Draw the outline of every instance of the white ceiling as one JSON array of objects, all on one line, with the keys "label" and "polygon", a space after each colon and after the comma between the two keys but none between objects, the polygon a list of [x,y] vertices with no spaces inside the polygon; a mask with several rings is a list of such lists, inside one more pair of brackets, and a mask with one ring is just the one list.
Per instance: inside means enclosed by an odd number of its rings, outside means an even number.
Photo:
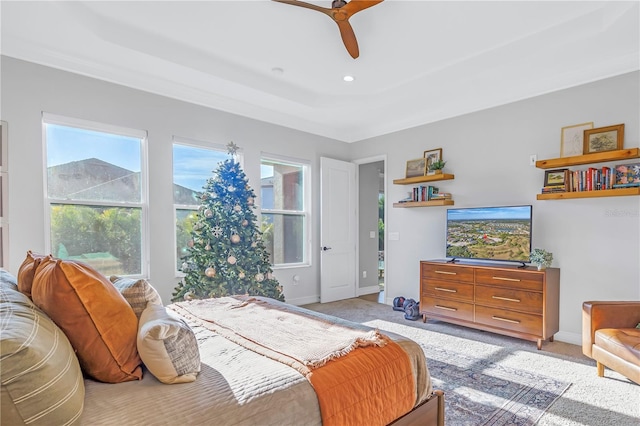
[{"label": "white ceiling", "polygon": [[[237,1],[13,2],[1,1],[1,54],[128,86],[346,142],[352,142],[640,69],[639,2],[587,1],[502,2],[416,1],[388,0],[354,15],[350,20],[359,43],[360,57],[354,60],[343,46],[337,26],[329,17],[312,10],[266,0]],[[357,80],[349,84],[341,80],[344,74],[353,74]],[[331,0],[311,2],[324,7],[331,7]]]}]

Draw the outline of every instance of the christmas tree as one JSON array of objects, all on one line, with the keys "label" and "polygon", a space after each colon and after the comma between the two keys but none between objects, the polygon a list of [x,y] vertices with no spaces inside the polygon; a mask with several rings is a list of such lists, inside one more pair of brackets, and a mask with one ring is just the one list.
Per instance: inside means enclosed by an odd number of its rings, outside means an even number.
[{"label": "christmas tree", "polygon": [[240,165],[234,158],[237,146],[232,142],[227,145],[231,157],[220,164],[212,177],[207,180],[201,198],[202,203],[198,211],[198,216],[188,246],[188,255],[183,259],[182,270],[186,275],[175,289],[172,300],[176,301],[244,294],[269,297],[283,301],[282,288],[273,276],[269,256],[257,225],[257,218],[253,211],[255,196]]}]

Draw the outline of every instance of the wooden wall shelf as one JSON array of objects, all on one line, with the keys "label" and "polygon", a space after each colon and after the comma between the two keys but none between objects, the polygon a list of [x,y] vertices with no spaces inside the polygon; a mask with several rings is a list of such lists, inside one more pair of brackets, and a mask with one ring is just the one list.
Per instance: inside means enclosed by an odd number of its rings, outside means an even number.
[{"label": "wooden wall shelf", "polygon": [[453,174],[449,174],[443,173],[444,174],[439,174],[420,176],[408,178],[397,179],[393,180],[393,184],[406,185],[415,184],[429,182],[454,179],[455,176]]},{"label": "wooden wall shelf", "polygon": [[537,194],[537,199],[540,200],[566,199],[587,198],[603,197],[622,196],[634,196],[640,195],[640,187],[631,187],[629,188],[620,188],[608,190],[581,191],[577,192],[566,192],[546,194]]},{"label": "wooden wall shelf", "polygon": [[422,207],[441,206],[450,205],[454,205],[454,201],[450,199],[446,199],[444,200],[439,200],[423,201],[413,202],[393,203],[393,208],[403,208]]},{"label": "wooden wall shelf", "polygon": [[623,161],[636,158],[640,158],[640,148],[629,148],[631,149],[616,150],[577,156],[558,158],[536,161],[536,167],[543,169],[552,169],[578,165],[582,165],[594,163],[614,161]]}]

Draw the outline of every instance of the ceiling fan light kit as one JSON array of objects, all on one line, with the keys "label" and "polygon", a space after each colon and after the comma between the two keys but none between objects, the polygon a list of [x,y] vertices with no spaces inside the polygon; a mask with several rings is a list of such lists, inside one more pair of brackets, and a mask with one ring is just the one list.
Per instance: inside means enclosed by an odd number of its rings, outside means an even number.
[{"label": "ceiling fan light kit", "polygon": [[343,0],[333,0],[332,4],[332,8],[327,8],[296,0],[273,0],[273,1],[302,7],[318,11],[330,17],[338,25],[342,39],[346,49],[355,60],[359,55],[359,48],[353,28],[349,22],[349,18],[358,12],[382,2],[384,0],[352,0],[348,3]]}]

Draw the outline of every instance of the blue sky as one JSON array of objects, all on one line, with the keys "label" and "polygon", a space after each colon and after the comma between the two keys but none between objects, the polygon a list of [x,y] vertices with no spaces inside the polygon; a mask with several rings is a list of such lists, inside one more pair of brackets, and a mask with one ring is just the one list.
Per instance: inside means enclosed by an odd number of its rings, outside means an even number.
[{"label": "blue sky", "polygon": [[135,172],[140,172],[140,139],[122,136],[51,124],[46,124],[47,150],[47,167],[90,158],[96,158]]},{"label": "blue sky", "polygon": [[496,207],[449,209],[447,212],[447,216],[448,220],[460,220],[483,219],[528,219],[530,216],[530,210],[531,206],[527,205],[525,206]]}]

